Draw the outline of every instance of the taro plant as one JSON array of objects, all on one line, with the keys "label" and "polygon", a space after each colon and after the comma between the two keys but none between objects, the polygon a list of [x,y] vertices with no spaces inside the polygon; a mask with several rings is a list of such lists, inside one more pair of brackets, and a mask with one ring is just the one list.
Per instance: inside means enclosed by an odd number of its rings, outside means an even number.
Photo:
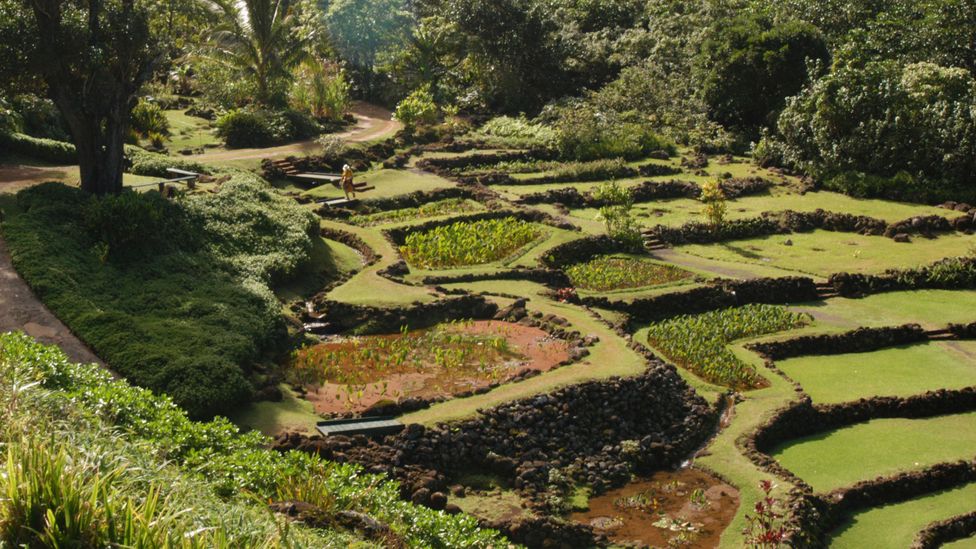
[{"label": "taro plant", "polygon": [[739,390],[749,390],[764,386],[766,382],[750,365],[744,362],[728,349],[727,345],[735,340],[763,335],[801,327],[808,322],[808,316],[792,312],[783,307],[763,304],[751,304],[741,307],[724,309],[696,315],[684,315],[652,324],[647,335],[649,343],[672,361],[710,382]]},{"label": "taro plant", "polygon": [[425,231],[408,234],[405,244],[399,248],[401,253],[408,262],[421,268],[448,268],[489,263],[505,258],[540,236],[542,231],[533,224],[514,218],[504,218],[467,222],[459,222]]},{"label": "taro plant", "polygon": [[671,265],[662,264],[644,258],[612,256],[601,256],[587,262],[570,266],[566,270],[567,275],[576,287],[595,291],[604,291],[660,285],[687,279],[693,276],[691,273]]}]

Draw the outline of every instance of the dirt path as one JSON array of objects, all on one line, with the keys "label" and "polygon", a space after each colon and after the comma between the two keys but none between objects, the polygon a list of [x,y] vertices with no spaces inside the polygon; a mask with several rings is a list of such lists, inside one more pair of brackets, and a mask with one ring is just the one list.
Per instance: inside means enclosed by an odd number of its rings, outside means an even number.
[{"label": "dirt path", "polygon": [[[392,119],[392,112],[377,106],[357,101],[353,106],[350,112],[356,117],[357,121],[354,127],[342,133],[335,134],[346,141],[353,142],[363,142],[392,135],[401,128],[400,124]],[[314,139],[271,148],[222,150],[186,157],[191,160],[206,162],[225,162],[232,161],[270,158],[308,154],[314,152],[319,148]]]},{"label": "dirt path", "polygon": [[95,363],[104,366],[101,360],[38,300],[25,282],[13,268],[5,242],[0,238],[0,333],[11,331],[22,331],[43,343],[58,345],[72,361],[84,363]]},{"label": "dirt path", "polygon": [[16,164],[0,164],[0,193],[15,193],[28,187],[49,181],[66,181],[72,179],[76,181],[78,177],[77,166],[32,166]]}]

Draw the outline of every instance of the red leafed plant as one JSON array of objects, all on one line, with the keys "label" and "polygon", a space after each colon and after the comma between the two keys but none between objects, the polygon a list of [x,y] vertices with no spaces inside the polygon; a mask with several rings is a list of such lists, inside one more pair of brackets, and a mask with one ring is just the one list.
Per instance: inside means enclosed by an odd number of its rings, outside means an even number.
[{"label": "red leafed plant", "polygon": [[769,480],[763,480],[758,484],[764,495],[762,499],[755,504],[755,515],[746,515],[748,526],[743,532],[746,537],[746,546],[757,549],[776,549],[789,546],[789,541],[791,534],[790,530],[783,524],[784,515],[782,502],[770,494],[775,487],[774,483]]},{"label": "red leafed plant", "polygon": [[565,287],[557,290],[556,295],[556,299],[561,302],[566,303],[577,303],[579,300],[575,288],[571,287]]}]

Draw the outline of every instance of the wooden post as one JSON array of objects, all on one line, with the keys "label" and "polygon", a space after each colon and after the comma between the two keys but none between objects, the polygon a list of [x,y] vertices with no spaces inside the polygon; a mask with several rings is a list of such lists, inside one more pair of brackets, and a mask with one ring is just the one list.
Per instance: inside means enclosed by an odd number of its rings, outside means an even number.
[{"label": "wooden post", "polygon": [[165,196],[165,182],[159,182],[158,185],[158,189],[160,194],[164,196]]}]

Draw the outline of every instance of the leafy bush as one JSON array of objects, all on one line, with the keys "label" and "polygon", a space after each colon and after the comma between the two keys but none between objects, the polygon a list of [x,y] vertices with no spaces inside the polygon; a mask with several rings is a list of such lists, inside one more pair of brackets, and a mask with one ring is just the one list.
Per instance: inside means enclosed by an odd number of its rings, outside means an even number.
[{"label": "leafy bush", "polygon": [[630,160],[638,159],[656,150],[666,150],[672,153],[676,150],[673,144],[658,136],[645,124],[627,121],[614,113],[600,111],[592,106],[584,104],[562,108],[556,124],[556,147],[563,158],[582,161],[606,158],[622,158]]},{"label": "leafy bush", "polygon": [[428,85],[413,92],[397,104],[394,115],[395,119],[401,122],[409,132],[419,127],[434,124],[438,119],[439,111]]},{"label": "leafy bush", "polygon": [[527,148],[550,148],[554,146],[556,141],[556,132],[550,127],[540,123],[531,122],[523,115],[518,117],[501,116],[493,118],[484,124],[475,132],[471,134],[472,138],[486,141],[499,146]]},{"label": "leafy bush", "polygon": [[[194,422],[171,400],[131,386],[96,366],[71,364],[57,347],[39,345],[23,334],[0,334],[0,439],[17,459],[7,465],[17,476],[30,475],[52,490],[35,492],[41,497],[29,501],[40,504],[47,495],[64,494],[54,512],[71,519],[94,517],[87,524],[102,524],[104,513],[124,510],[127,502],[136,507],[145,501],[157,501],[155,528],[147,521],[139,521],[133,531],[169,534],[172,547],[183,547],[184,533],[200,547],[318,547],[351,546],[357,542],[355,535],[292,524],[284,528],[262,503],[301,500],[317,507],[328,517],[345,510],[363,513],[385,524],[410,547],[438,547],[449,548],[505,546],[506,542],[495,531],[480,529],[473,518],[463,515],[452,516],[399,500],[397,485],[352,465],[327,462],[315,456],[298,452],[280,453],[267,448],[270,441],[256,432],[244,434],[223,418],[207,423]],[[27,486],[20,482],[16,490],[5,491],[0,503],[0,536],[8,516],[6,508],[26,503]],[[97,506],[63,506],[78,494],[89,494],[97,487],[104,495]],[[0,487],[11,481],[11,475],[0,476]],[[55,483],[54,473],[64,478]],[[30,436],[23,445],[23,432]],[[87,546],[103,546],[96,541]]]},{"label": "leafy bush", "polygon": [[421,268],[447,268],[488,263],[505,258],[541,235],[540,229],[530,223],[514,218],[504,218],[469,222],[458,222],[426,231],[410,233],[400,251],[407,261]]},{"label": "leafy bush", "polygon": [[131,128],[143,136],[148,136],[152,133],[163,135],[169,135],[170,130],[169,121],[162,109],[158,104],[142,100],[133,108],[131,115]]},{"label": "leafy bush", "polygon": [[277,111],[240,109],[231,111],[219,118],[216,123],[216,134],[224,139],[228,147],[234,148],[255,147],[265,147],[297,139],[301,139],[317,135],[322,129],[308,114],[292,110]]},{"label": "leafy bush", "polygon": [[53,102],[49,99],[30,94],[14,96],[10,103],[12,109],[16,112],[19,123],[16,131],[38,138],[51,139],[57,141],[70,141],[70,135],[62,115]]},{"label": "leafy bush", "polygon": [[807,323],[808,316],[789,311],[783,307],[761,304],[750,304],[743,307],[724,309],[696,315],[684,315],[650,325],[647,341],[670,360],[694,373],[709,382],[739,390],[749,390],[764,386],[766,382],[751,366],[740,359],[726,347],[734,341],[801,327]]},{"label": "leafy bush", "polygon": [[21,133],[6,134],[0,133],[0,145],[7,151],[43,161],[59,164],[72,164],[77,163],[77,156],[75,146],[70,143],[48,139],[36,138]]},{"label": "leafy bush", "polygon": [[322,62],[314,60],[300,66],[295,75],[295,81],[289,94],[289,104],[294,108],[318,118],[323,118],[333,121],[341,121],[351,102],[350,92],[352,87],[347,80],[344,70],[328,66]]},{"label": "leafy bush", "polygon": [[136,146],[125,146],[125,154],[129,164],[128,172],[132,174],[165,178],[173,176],[166,168],[176,168],[202,174],[209,174],[213,171],[201,163],[151,152]]},{"label": "leafy bush", "polygon": [[[236,173],[216,195],[192,195],[186,202],[164,205],[152,194],[99,199],[57,184],[46,184],[18,194],[20,208],[3,227],[15,266],[45,303],[119,373],[139,385],[170,395],[194,416],[203,417],[227,411],[248,399],[252,390],[246,374],[251,365],[279,347],[285,335],[279,306],[267,284],[276,275],[290,272],[307,259],[312,244],[308,235],[315,223],[309,212],[271,190],[263,181],[248,173]],[[145,216],[113,227],[119,214]]]},{"label": "leafy bush", "polygon": [[[931,194],[971,187],[976,178],[976,98],[976,80],[966,70],[923,63],[904,65],[894,62],[869,62],[865,64],[841,64],[789,102],[779,119],[778,126],[784,161],[823,179],[842,176],[834,185],[863,190],[887,192],[894,184],[907,182],[903,172],[918,180],[917,186],[928,187]],[[900,178],[890,183],[871,178]],[[859,172],[870,175],[863,177],[843,176]]]},{"label": "leafy bush", "polygon": [[607,291],[619,289],[635,288],[665,284],[690,278],[692,274],[676,267],[660,263],[644,258],[633,257],[601,256],[584,263],[573,265],[565,269],[574,286],[584,289],[596,291]]},{"label": "leafy bush", "polygon": [[614,181],[600,186],[593,191],[593,199],[604,204],[599,210],[598,219],[603,220],[606,226],[607,234],[615,240],[634,250],[639,250],[642,246],[642,239],[639,223],[632,217],[633,198],[630,192]]},{"label": "leafy bush", "polygon": [[774,26],[754,17],[741,16],[733,20],[720,20],[712,27],[696,61],[704,99],[709,108],[709,117],[729,128],[733,128],[752,139],[757,135],[760,128],[773,125],[787,98],[801,91],[808,80],[807,62],[826,63],[829,58],[826,42],[818,29],[809,23],[790,22]]}]

